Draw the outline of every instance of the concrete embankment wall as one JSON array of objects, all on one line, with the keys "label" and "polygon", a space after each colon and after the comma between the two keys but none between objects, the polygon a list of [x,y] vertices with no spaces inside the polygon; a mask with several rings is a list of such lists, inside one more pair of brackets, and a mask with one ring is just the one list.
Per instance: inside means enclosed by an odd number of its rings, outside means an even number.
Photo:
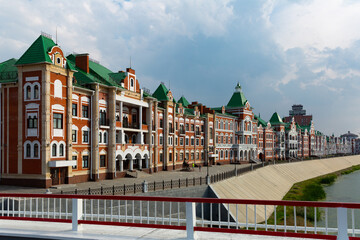
[{"label": "concrete embankment wall", "polygon": [[[356,165],[360,165],[360,158],[359,154],[354,156],[350,156],[317,160],[299,162],[275,165],[270,165],[245,174],[240,176],[228,179],[211,185],[211,188],[217,196],[219,198],[242,199],[275,200],[281,200],[295,183],[304,181],[313,178],[346,169]],[[264,206],[257,206],[256,211],[256,221],[261,222],[265,221],[265,211]],[[245,206],[239,205],[238,208],[238,221],[245,221]],[[254,206],[248,206],[248,221],[254,223]],[[236,209],[235,205],[230,205],[230,212],[234,219],[236,215]],[[266,210],[267,218],[273,213],[274,209],[272,206],[268,206]]]}]

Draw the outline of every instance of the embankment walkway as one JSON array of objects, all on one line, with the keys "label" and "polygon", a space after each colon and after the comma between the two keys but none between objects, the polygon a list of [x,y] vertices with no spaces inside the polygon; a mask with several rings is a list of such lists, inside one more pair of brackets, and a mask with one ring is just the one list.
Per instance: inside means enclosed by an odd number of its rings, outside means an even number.
[{"label": "embankment walkway", "polygon": [[[219,198],[244,199],[281,200],[295,183],[304,181],[313,178],[346,169],[356,165],[360,165],[360,158],[359,154],[354,156],[351,156],[323,159],[290,163],[286,164],[270,165],[233,178],[227,179],[211,185],[212,189]],[[256,221],[261,222],[265,221],[265,209],[256,208]],[[245,219],[245,207],[238,207],[238,219]],[[248,216],[249,222],[254,222],[254,207],[248,209]],[[235,206],[230,206],[230,212],[233,217],[236,216],[236,211]],[[273,213],[274,209],[267,208],[266,211],[266,216],[268,217]]]}]

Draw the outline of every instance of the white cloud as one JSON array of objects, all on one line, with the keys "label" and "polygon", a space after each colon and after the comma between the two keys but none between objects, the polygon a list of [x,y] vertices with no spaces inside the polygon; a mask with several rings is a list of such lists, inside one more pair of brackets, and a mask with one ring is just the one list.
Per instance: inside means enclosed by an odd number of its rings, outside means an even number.
[{"label": "white cloud", "polygon": [[309,48],[315,48],[321,50],[328,48],[347,48],[355,41],[360,39],[360,31],[354,31],[360,24],[360,2],[356,1],[329,0],[325,1],[321,0],[303,1],[298,1],[290,2],[284,6],[282,3],[278,10],[272,6],[272,0],[268,0],[264,5],[264,9],[268,9],[264,13],[263,17],[266,22],[271,21],[267,26],[272,30],[275,41],[282,46],[284,50],[299,47],[304,49]]}]

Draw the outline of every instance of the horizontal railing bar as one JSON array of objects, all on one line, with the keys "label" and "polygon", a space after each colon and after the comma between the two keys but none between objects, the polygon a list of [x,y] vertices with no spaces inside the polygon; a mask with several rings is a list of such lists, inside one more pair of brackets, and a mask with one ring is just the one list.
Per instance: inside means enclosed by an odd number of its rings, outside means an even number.
[{"label": "horizontal railing bar", "polygon": [[72,195],[50,194],[25,194],[5,193],[1,193],[0,197],[12,197],[19,198],[17,197],[28,198],[54,198],[79,199],[120,200],[150,201],[159,202],[159,201],[174,202],[183,202],[206,203],[218,203],[241,204],[264,205],[289,206],[301,206],[314,207],[345,208],[349,208],[360,209],[360,203],[352,203],[330,202],[297,201],[277,200],[262,200],[240,199],[228,199],[206,198],[200,198],[164,197],[142,196],[133,196],[95,195]]}]

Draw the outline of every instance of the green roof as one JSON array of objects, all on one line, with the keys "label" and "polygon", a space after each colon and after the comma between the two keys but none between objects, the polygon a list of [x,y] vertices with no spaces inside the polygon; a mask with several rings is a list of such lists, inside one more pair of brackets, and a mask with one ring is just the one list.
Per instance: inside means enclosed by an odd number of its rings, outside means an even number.
[{"label": "green roof", "polygon": [[52,62],[48,54],[48,53],[52,47],[56,45],[53,40],[42,35],[40,35],[34,42],[26,51],[15,64],[16,65],[30,64],[37,63],[45,62],[52,63]]},{"label": "green roof", "polygon": [[185,107],[187,107],[189,104],[190,106],[190,104],[184,96],[182,96],[178,101],[178,103],[180,103]]},{"label": "green roof", "polygon": [[0,81],[1,83],[12,82],[16,82],[18,79],[18,70],[15,64],[17,60],[18,59],[11,58],[13,59],[10,59],[1,63],[0,64]]},{"label": "green roof", "polygon": [[247,100],[242,92],[240,84],[238,83],[236,87],[235,86],[235,91],[232,96],[230,100],[227,105],[228,108],[231,108],[244,107],[247,101]]},{"label": "green roof", "polygon": [[160,101],[167,101],[169,100],[167,96],[167,95],[169,91],[164,84],[161,83],[158,88],[157,88],[153,94],[153,97],[157,98]]},{"label": "green roof", "polygon": [[187,115],[192,115],[193,117],[194,113],[194,109],[184,108],[184,114]]},{"label": "green roof", "polygon": [[254,114],[254,117],[257,121],[258,119],[258,126],[261,125],[264,127],[268,126],[267,125],[267,123],[262,119],[258,116]]},{"label": "green roof", "polygon": [[268,121],[273,125],[277,125],[281,124],[279,125],[284,125],[284,123],[281,118],[276,111],[272,116],[270,120]]}]

